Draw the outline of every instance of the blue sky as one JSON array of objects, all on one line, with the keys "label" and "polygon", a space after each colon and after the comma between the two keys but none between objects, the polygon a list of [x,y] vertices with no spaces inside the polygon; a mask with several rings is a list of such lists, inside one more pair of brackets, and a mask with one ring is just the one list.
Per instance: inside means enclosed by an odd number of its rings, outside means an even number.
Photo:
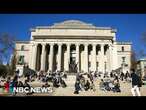
[{"label": "blue sky", "polygon": [[137,53],[140,49],[144,49],[144,47],[142,43],[141,42],[140,38],[143,32],[146,31],[146,14],[0,14],[0,34],[3,33],[8,33],[11,35],[16,36],[18,40],[29,40],[30,38],[30,28],[32,28],[36,26],[47,26],[57,22],[61,22],[65,20],[70,20],[72,19],[77,20],[81,20],[88,23],[91,23],[96,26],[103,27],[112,27],[117,29],[117,41],[129,41],[133,43],[133,48]]}]

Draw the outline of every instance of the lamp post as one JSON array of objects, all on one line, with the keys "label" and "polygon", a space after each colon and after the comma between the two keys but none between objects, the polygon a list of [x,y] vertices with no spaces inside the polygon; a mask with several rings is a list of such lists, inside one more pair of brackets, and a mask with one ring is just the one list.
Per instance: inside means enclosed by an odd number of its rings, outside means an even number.
[{"label": "lamp post", "polygon": [[126,64],[123,60],[122,66],[121,64],[122,68],[122,72],[124,73],[124,69],[125,69]]}]

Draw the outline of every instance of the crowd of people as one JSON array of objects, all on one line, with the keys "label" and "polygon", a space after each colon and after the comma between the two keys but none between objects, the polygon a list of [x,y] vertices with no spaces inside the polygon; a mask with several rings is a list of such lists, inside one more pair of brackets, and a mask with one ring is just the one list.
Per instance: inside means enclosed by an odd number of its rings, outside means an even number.
[{"label": "crowd of people", "polygon": [[[84,90],[86,91],[91,90],[96,91],[95,84],[94,84],[96,81],[96,79],[100,79],[99,89],[105,91],[121,92],[120,87],[119,79],[120,79],[118,75],[114,73],[111,73],[109,76],[107,73],[103,74],[98,72],[90,72],[88,73],[77,73],[76,78],[75,86],[75,90],[74,92],[75,94],[79,94],[79,92]],[[111,80],[111,78],[114,78],[114,80]]]},{"label": "crowd of people", "polygon": [[[14,77],[1,78],[0,85],[2,89],[3,87],[4,91],[4,92],[9,93],[11,93],[11,95],[16,95],[17,94],[16,90],[14,93],[13,88],[16,87],[14,88],[21,87],[26,87],[30,88],[31,87],[29,83],[28,84],[28,80],[25,80],[23,84],[23,80],[22,82],[16,74]],[[31,93],[27,93],[26,95],[30,94]],[[2,84],[3,82],[3,86]]]},{"label": "crowd of people", "polygon": [[95,91],[96,90],[95,87],[94,80],[96,77],[96,75],[90,72],[91,73],[77,73],[76,78],[75,85],[75,89],[74,94],[79,94],[79,90],[80,91],[86,90],[85,91],[91,90]]},{"label": "crowd of people", "polygon": [[[140,87],[142,86],[142,82],[140,78],[136,73],[134,69],[129,73],[128,71],[125,73],[121,72],[119,75],[117,72],[105,73],[104,74],[100,72],[93,72],[93,71],[88,73],[80,72],[76,73],[76,78],[74,86],[75,90],[74,89],[74,94],[78,94],[82,91],[90,91],[90,90],[95,92],[97,88],[96,87],[97,83],[96,82],[97,78],[99,81],[100,79],[99,88],[101,91],[109,92],[107,91],[117,92],[121,92],[120,83],[121,82],[125,82],[129,83],[132,82],[132,87],[131,91],[134,96],[135,96],[135,90],[137,93],[139,97],[140,95]],[[16,87],[31,87],[30,82],[37,81],[39,81],[43,83],[42,87],[48,87],[52,86],[54,88],[63,87],[63,88],[67,87],[67,85],[65,81],[66,78],[67,80],[67,73],[59,71],[51,72],[52,71],[47,72],[39,71],[41,72],[37,72],[34,74],[28,74],[21,77],[26,77],[25,78],[24,82],[19,79],[22,78],[17,74],[13,77],[9,77],[1,78],[0,81],[0,88],[4,87],[5,89],[5,91],[12,91],[11,88]],[[12,94],[14,95],[18,94],[16,92]],[[32,94],[34,93],[27,93],[27,95]],[[3,81],[3,85],[2,87],[2,83]]]},{"label": "crowd of people", "polygon": [[[4,92],[9,93],[14,90],[10,90],[13,89],[15,87],[26,87],[31,88],[31,84],[30,83],[35,81],[39,81],[43,83],[42,86],[43,87],[49,87],[51,86],[55,88],[62,87],[64,88],[67,87],[67,84],[66,84],[64,79],[67,78],[67,75],[63,72],[58,71],[54,72],[50,73],[52,72],[47,72],[49,73],[41,71],[40,72],[36,72],[36,74],[28,74],[20,77],[17,73],[19,71],[17,71],[15,76],[13,77],[0,77],[0,88],[4,88],[5,91]],[[16,92],[12,92],[13,94],[11,95],[15,95],[17,94]],[[28,93],[25,95],[31,95],[34,93]],[[21,79],[23,76],[24,80],[24,81]]]},{"label": "crowd of people", "polygon": [[114,81],[110,80],[105,80],[101,79],[101,81],[99,85],[100,89],[101,90],[106,92],[109,91],[117,92],[121,92],[120,85],[120,84],[119,80],[112,80]]},{"label": "crowd of people", "polygon": [[59,71],[53,72],[47,72],[42,71],[38,72],[34,75],[28,75],[26,76],[28,81],[29,83],[29,81],[32,82],[36,80],[44,83],[48,83],[48,82],[52,83],[53,87],[56,87],[57,88],[61,86],[62,87],[66,87],[67,86],[64,79],[67,78],[67,74],[63,72]]},{"label": "crowd of people", "polygon": [[[74,94],[80,94],[78,93],[84,90],[86,91],[91,90],[96,91],[95,84],[97,83],[95,83],[96,81],[94,80],[98,79],[100,80],[99,87],[99,88],[101,91],[105,91],[106,92],[111,91],[115,93],[116,92],[121,92],[121,88],[120,84],[121,82],[126,83],[131,83],[132,81],[132,91],[131,89],[133,96],[135,90],[138,91],[138,95],[140,96],[139,88],[138,87],[140,86],[133,86],[133,82],[137,82],[139,85],[139,82],[143,82],[142,81],[139,76],[135,73],[134,79],[133,77],[133,73],[135,72],[131,71],[129,74],[128,70],[126,73],[120,72],[122,73],[119,73],[115,71],[114,71],[110,73],[107,73],[107,72],[103,74],[104,73],[98,72],[81,73],[77,73],[76,78],[75,85],[75,89]],[[135,80],[135,78],[137,75],[137,80]]]}]

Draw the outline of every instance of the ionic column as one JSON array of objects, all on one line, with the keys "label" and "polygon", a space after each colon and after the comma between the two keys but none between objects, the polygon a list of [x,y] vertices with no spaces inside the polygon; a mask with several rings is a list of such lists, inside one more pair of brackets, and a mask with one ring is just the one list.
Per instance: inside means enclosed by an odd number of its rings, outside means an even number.
[{"label": "ionic column", "polygon": [[85,72],[88,72],[88,45],[86,43],[85,48],[85,55],[84,53],[85,57]]},{"label": "ionic column", "polygon": [[118,59],[117,50],[117,46],[115,42],[112,46],[112,63],[113,61],[112,65],[113,63],[112,67],[113,65],[113,70],[117,69],[118,67]]},{"label": "ionic column", "polygon": [[46,52],[45,48],[46,44],[42,44],[42,48],[41,61],[41,70],[44,71],[45,71],[45,62],[46,56]]},{"label": "ionic column", "polygon": [[93,66],[93,71],[96,71],[96,44],[93,44],[93,55],[92,62],[94,63],[91,63],[91,66]]},{"label": "ionic column", "polygon": [[47,57],[48,59],[47,58],[48,66],[48,70],[47,70],[49,73],[49,62],[50,64],[49,60],[50,61],[49,57],[49,53]]},{"label": "ionic column", "polygon": [[33,56],[32,58],[33,52],[33,44],[30,44],[31,48],[29,52],[29,57],[30,55],[29,60],[29,65],[28,63],[30,69],[31,67],[32,69],[32,60]]},{"label": "ionic column", "polygon": [[80,65],[79,58],[79,44],[76,44],[76,60],[77,68],[77,72],[79,72],[79,63]]},{"label": "ionic column", "polygon": [[67,44],[67,71],[69,71],[70,58],[70,44]]},{"label": "ionic column", "polygon": [[62,48],[62,44],[59,44],[58,49],[58,59],[57,70],[61,71],[61,56]]},{"label": "ionic column", "polygon": [[51,44],[50,45],[50,49],[49,62],[49,71],[52,71],[53,67],[53,52],[54,54],[53,50],[53,46],[55,45]]},{"label": "ionic column", "polygon": [[112,68],[112,48],[110,44],[109,47],[109,53],[108,51],[109,55],[108,53],[109,57],[109,72],[111,72]]},{"label": "ionic column", "polygon": [[33,44],[32,51],[33,49],[32,56],[32,69],[34,69],[35,71],[36,67],[36,62],[37,58],[36,60],[37,54],[37,44]]},{"label": "ionic column", "polygon": [[101,44],[101,45],[100,58],[101,58],[100,61],[100,71],[103,72],[104,72],[104,66],[105,68],[104,61],[105,63],[104,56],[104,44]]}]

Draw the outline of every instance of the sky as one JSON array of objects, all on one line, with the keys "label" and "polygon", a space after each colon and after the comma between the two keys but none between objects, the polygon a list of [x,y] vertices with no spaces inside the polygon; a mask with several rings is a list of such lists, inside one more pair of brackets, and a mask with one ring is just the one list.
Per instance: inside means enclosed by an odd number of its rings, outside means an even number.
[{"label": "sky", "polygon": [[117,29],[117,33],[116,35],[117,41],[127,41],[132,42],[132,46],[133,50],[137,53],[142,49],[146,49],[145,48],[143,44],[140,39],[140,38],[142,35],[142,33],[146,31],[146,14],[0,14],[0,34],[5,33],[7,33],[13,36],[14,36],[19,40],[23,40],[27,41],[30,40],[30,29],[35,27],[36,26],[48,26],[53,25],[53,24],[58,22],[62,22],[65,20],[80,20],[84,22],[90,23],[98,27],[110,27],[115,28]]}]

